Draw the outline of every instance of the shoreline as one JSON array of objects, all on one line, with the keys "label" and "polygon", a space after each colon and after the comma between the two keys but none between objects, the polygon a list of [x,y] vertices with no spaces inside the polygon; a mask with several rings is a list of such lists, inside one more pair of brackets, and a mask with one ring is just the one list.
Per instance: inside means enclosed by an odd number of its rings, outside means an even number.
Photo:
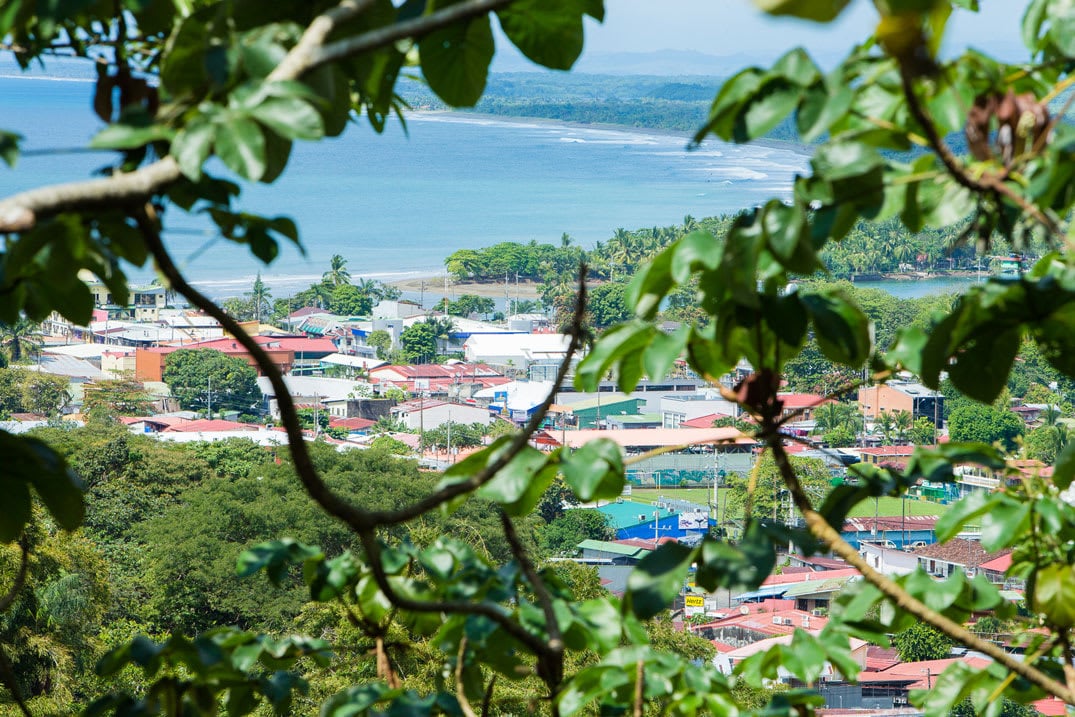
[{"label": "shoreline", "polygon": [[[465,110],[435,109],[412,109],[409,119],[437,121],[436,117],[461,118],[472,118],[478,121],[489,121],[512,125],[530,125],[571,128],[602,131],[611,131],[640,136],[655,136],[680,139],[690,147],[693,133],[670,129],[642,127],[609,123],[590,123],[547,118],[510,115],[501,115]],[[749,145],[771,149],[788,151],[804,157],[812,157],[813,153],[809,146],[786,140],[766,138],[760,138],[750,142]],[[708,137],[702,142],[714,142],[735,146],[741,146],[715,137]],[[447,121],[460,121],[453,119]]]},{"label": "shoreline", "polygon": [[540,297],[539,289],[540,284],[528,281],[510,282],[506,287],[505,284],[466,282],[457,283],[451,280],[446,273],[434,275],[414,277],[385,283],[409,295],[424,295],[438,300],[446,295],[453,300],[465,294],[502,299],[506,298],[534,300]]}]

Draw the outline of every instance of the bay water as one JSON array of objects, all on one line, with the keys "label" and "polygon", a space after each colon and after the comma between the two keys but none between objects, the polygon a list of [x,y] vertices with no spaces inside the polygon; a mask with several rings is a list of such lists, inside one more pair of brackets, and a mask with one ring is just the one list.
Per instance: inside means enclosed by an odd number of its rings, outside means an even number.
[{"label": "bay water", "polygon": [[[610,238],[617,227],[631,229],[680,223],[686,214],[702,217],[734,212],[774,197],[787,198],[792,178],[808,168],[808,156],[794,145],[740,146],[711,141],[690,152],[686,135],[653,131],[491,118],[467,113],[409,113],[406,132],[396,120],[379,136],[361,119],[340,137],[314,143],[296,143],[287,172],[271,186],[244,182],[240,208],[269,216],[286,215],[298,222],[304,252],[288,244],[274,263],[265,267],[245,249],[216,236],[206,217],[171,210],[166,217],[166,241],[181,267],[200,288],[219,298],[247,291],[259,270],[275,296],[290,294],[319,279],[334,254],[342,254],[352,275],[389,281],[444,273],[444,259],[456,249],[485,247],[503,241],[558,242],[565,232],[584,248]],[[0,75],[0,129],[22,133],[25,153],[14,171],[0,165],[0,196],[52,183],[87,178],[111,159],[110,154],[77,152],[103,126],[90,110],[93,86],[86,78]],[[149,267],[129,271],[135,281],[151,278]],[[208,166],[212,173],[233,179],[220,163]]]}]

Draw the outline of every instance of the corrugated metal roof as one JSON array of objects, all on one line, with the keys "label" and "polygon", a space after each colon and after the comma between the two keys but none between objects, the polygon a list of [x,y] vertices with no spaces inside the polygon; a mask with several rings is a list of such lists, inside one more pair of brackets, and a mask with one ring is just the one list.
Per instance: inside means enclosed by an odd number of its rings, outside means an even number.
[{"label": "corrugated metal roof", "polygon": [[651,552],[651,551],[635,546],[625,545],[613,542],[588,539],[578,544],[579,548],[585,550],[592,550],[630,557],[643,557]]}]

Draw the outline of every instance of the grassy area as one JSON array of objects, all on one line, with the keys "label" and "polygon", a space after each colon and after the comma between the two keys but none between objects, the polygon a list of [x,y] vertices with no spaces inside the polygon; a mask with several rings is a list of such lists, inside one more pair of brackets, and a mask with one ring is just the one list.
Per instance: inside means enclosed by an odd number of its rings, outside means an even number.
[{"label": "grassy area", "polygon": [[[898,498],[884,497],[877,500],[876,514],[880,516],[902,516],[904,508],[907,516],[930,515],[940,516],[946,510],[947,506],[927,501],[911,500],[902,501]],[[712,499],[712,490],[704,488],[662,488],[658,494],[666,498],[686,500],[703,505],[708,505]],[[657,501],[658,491],[653,488],[633,488],[631,500],[646,503],[653,503]],[[871,517],[875,515],[875,501],[867,500],[857,506],[851,513],[851,517]],[[718,489],[719,499],[723,505],[725,489]]]}]

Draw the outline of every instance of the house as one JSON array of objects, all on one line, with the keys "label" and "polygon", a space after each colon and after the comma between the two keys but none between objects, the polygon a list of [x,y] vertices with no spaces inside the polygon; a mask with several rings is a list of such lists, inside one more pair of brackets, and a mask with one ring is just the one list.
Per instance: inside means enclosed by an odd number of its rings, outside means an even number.
[{"label": "house", "polygon": [[[261,373],[253,356],[248,353],[244,347],[235,340],[226,339],[181,346],[147,346],[138,348],[135,353],[135,379],[141,381],[162,381],[164,368],[167,356],[181,349],[207,349],[219,351],[227,355],[241,358]],[[282,373],[289,373],[294,362],[294,353],[289,350],[268,346],[264,346],[269,358]]]},{"label": "house", "polygon": [[475,396],[481,390],[510,383],[510,379],[494,368],[486,364],[480,363],[449,362],[444,364],[383,365],[371,368],[367,373],[370,383],[386,386],[390,385],[412,394],[424,393],[430,395],[446,395],[464,398]]},{"label": "house", "polygon": [[891,576],[907,574],[914,571],[919,566],[919,561],[916,556],[903,550],[890,546],[895,545],[889,541],[879,542],[862,541],[859,545],[859,552],[870,566],[882,574]]},{"label": "house", "polygon": [[724,617],[691,628],[691,632],[706,639],[719,642],[736,648],[778,636],[789,635],[799,628],[813,633],[820,631],[828,622],[827,618],[808,611],[796,609],[794,600],[770,599],[761,603],[745,604]]},{"label": "house", "polygon": [[781,415],[786,418],[796,414],[796,421],[813,421],[816,414],[816,410],[821,406],[828,403],[834,403],[833,399],[818,394],[806,393],[778,393],[778,398],[782,405]]},{"label": "house", "polygon": [[504,371],[528,376],[528,369],[532,364],[544,362],[562,362],[570,344],[570,336],[563,334],[540,334],[503,333],[499,334],[472,334],[463,345],[465,359],[469,362],[483,362]]},{"label": "house", "polygon": [[956,537],[944,543],[939,543],[916,548],[912,551],[917,558],[919,566],[931,575],[944,579],[960,570],[969,577],[974,577],[981,565],[1001,556],[1011,551],[994,554],[988,553],[980,542]]},{"label": "house", "polygon": [[841,532],[844,539],[857,549],[861,548],[863,542],[879,543],[885,547],[901,549],[916,545],[932,544],[936,542],[935,527],[938,518],[934,516],[906,516],[889,516],[850,518],[846,520]]},{"label": "house", "polygon": [[604,420],[610,429],[632,430],[649,429],[661,427],[662,423],[662,418],[660,414],[651,414],[625,415],[620,415],[610,416]]},{"label": "house", "polygon": [[401,421],[411,430],[430,430],[448,423],[463,424],[479,423],[483,425],[489,425],[493,419],[487,410],[473,405],[447,402],[442,400],[421,398],[405,402],[392,407],[391,414],[394,419]]},{"label": "house", "polygon": [[[662,417],[662,426],[666,428],[677,428],[683,425],[690,427],[711,427],[714,420],[721,417],[736,416],[740,413],[738,405],[718,396],[711,396],[704,393],[691,393],[693,394],[664,396],[659,401],[659,411]],[[701,418],[710,418],[700,423],[692,423]]]},{"label": "house", "polygon": [[908,695],[911,690],[920,690],[931,689],[935,684],[938,676],[957,662],[964,662],[975,671],[987,669],[992,662],[989,658],[975,656],[968,657],[899,663],[881,671],[866,671],[859,674],[857,679],[861,689],[861,707],[876,709],[891,709],[908,705]]},{"label": "house", "polygon": [[887,382],[859,388],[858,401],[861,411],[870,419],[876,419],[883,413],[890,413],[898,411],[907,411],[912,415],[912,419],[927,418],[938,428],[943,428],[944,404],[944,396],[940,392],[934,391],[917,382],[893,380]]}]

